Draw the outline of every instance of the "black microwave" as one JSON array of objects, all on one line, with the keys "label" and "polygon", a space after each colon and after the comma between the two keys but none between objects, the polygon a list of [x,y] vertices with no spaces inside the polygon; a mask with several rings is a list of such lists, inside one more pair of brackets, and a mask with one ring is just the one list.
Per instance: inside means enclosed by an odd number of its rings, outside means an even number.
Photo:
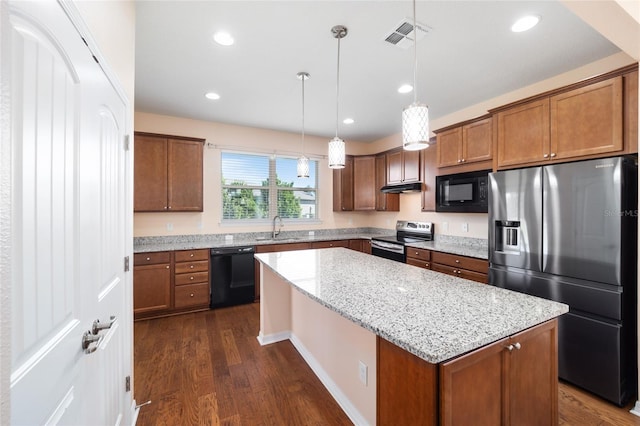
[{"label": "black microwave", "polygon": [[461,212],[484,213],[488,213],[488,174],[490,170],[474,172],[440,176],[436,176],[436,212]]}]

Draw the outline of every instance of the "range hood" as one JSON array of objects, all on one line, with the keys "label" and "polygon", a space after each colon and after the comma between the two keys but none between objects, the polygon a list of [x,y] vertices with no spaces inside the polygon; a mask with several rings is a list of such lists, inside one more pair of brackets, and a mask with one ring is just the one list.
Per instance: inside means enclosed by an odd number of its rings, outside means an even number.
[{"label": "range hood", "polygon": [[381,192],[386,193],[399,193],[418,192],[422,190],[422,182],[413,182],[415,183],[410,183],[394,185],[388,185],[381,188]]}]

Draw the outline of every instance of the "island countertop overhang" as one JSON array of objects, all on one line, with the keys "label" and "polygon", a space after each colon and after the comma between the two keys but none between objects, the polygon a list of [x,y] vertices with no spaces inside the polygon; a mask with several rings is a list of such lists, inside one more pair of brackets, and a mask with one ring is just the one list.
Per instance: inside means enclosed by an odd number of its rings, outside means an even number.
[{"label": "island countertop overhang", "polygon": [[563,304],[486,285],[341,248],[321,249],[257,254],[256,258],[296,289],[322,305],[428,362],[437,364],[559,316],[568,311],[568,307]]}]

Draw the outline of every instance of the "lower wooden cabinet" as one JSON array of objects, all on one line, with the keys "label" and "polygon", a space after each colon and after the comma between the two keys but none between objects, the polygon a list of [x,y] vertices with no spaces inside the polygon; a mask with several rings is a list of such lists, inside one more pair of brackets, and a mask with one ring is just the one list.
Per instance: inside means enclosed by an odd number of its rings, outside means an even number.
[{"label": "lower wooden cabinet", "polygon": [[349,248],[349,240],[334,240],[332,241],[320,241],[312,242],[311,244],[311,248],[314,249],[331,248],[336,247],[340,247]]},{"label": "lower wooden cabinet", "polygon": [[447,362],[440,365],[440,419],[442,425],[497,425],[501,424],[536,425],[556,425],[558,420],[557,331],[557,320],[552,320]]},{"label": "lower wooden cabinet", "polygon": [[411,265],[420,267],[426,269],[431,269],[431,251],[417,248],[407,247],[406,250],[406,263]]},{"label": "lower wooden cabinet", "polygon": [[519,333],[439,364],[431,364],[380,337],[377,338],[377,424],[382,425],[414,424],[455,426],[478,425],[514,425],[549,426],[558,424],[557,328],[557,320],[553,319]]},{"label": "lower wooden cabinet", "polygon": [[435,271],[483,283],[488,283],[488,263],[486,260],[451,254],[433,251],[431,255],[431,269]]},{"label": "lower wooden cabinet", "polygon": [[209,309],[209,296],[210,292],[209,275],[209,249],[168,252],[137,253],[134,257],[134,319],[150,318]]},{"label": "lower wooden cabinet", "polygon": [[170,309],[171,305],[171,280],[172,276],[171,265],[171,252],[155,252],[153,253],[142,253],[134,255],[133,298],[134,316],[147,315],[151,315],[164,312]]}]

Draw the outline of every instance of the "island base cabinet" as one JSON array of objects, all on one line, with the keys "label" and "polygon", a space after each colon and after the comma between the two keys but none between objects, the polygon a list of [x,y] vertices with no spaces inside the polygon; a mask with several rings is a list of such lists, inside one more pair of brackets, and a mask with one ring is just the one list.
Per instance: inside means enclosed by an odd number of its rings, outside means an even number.
[{"label": "island base cabinet", "polygon": [[449,425],[554,425],[558,424],[557,333],[557,320],[554,319],[440,365],[440,403],[441,425]]},{"label": "island base cabinet", "polygon": [[377,425],[381,426],[392,425],[438,425],[438,390],[437,386],[438,372],[436,364],[431,364],[378,336],[377,341]]}]

